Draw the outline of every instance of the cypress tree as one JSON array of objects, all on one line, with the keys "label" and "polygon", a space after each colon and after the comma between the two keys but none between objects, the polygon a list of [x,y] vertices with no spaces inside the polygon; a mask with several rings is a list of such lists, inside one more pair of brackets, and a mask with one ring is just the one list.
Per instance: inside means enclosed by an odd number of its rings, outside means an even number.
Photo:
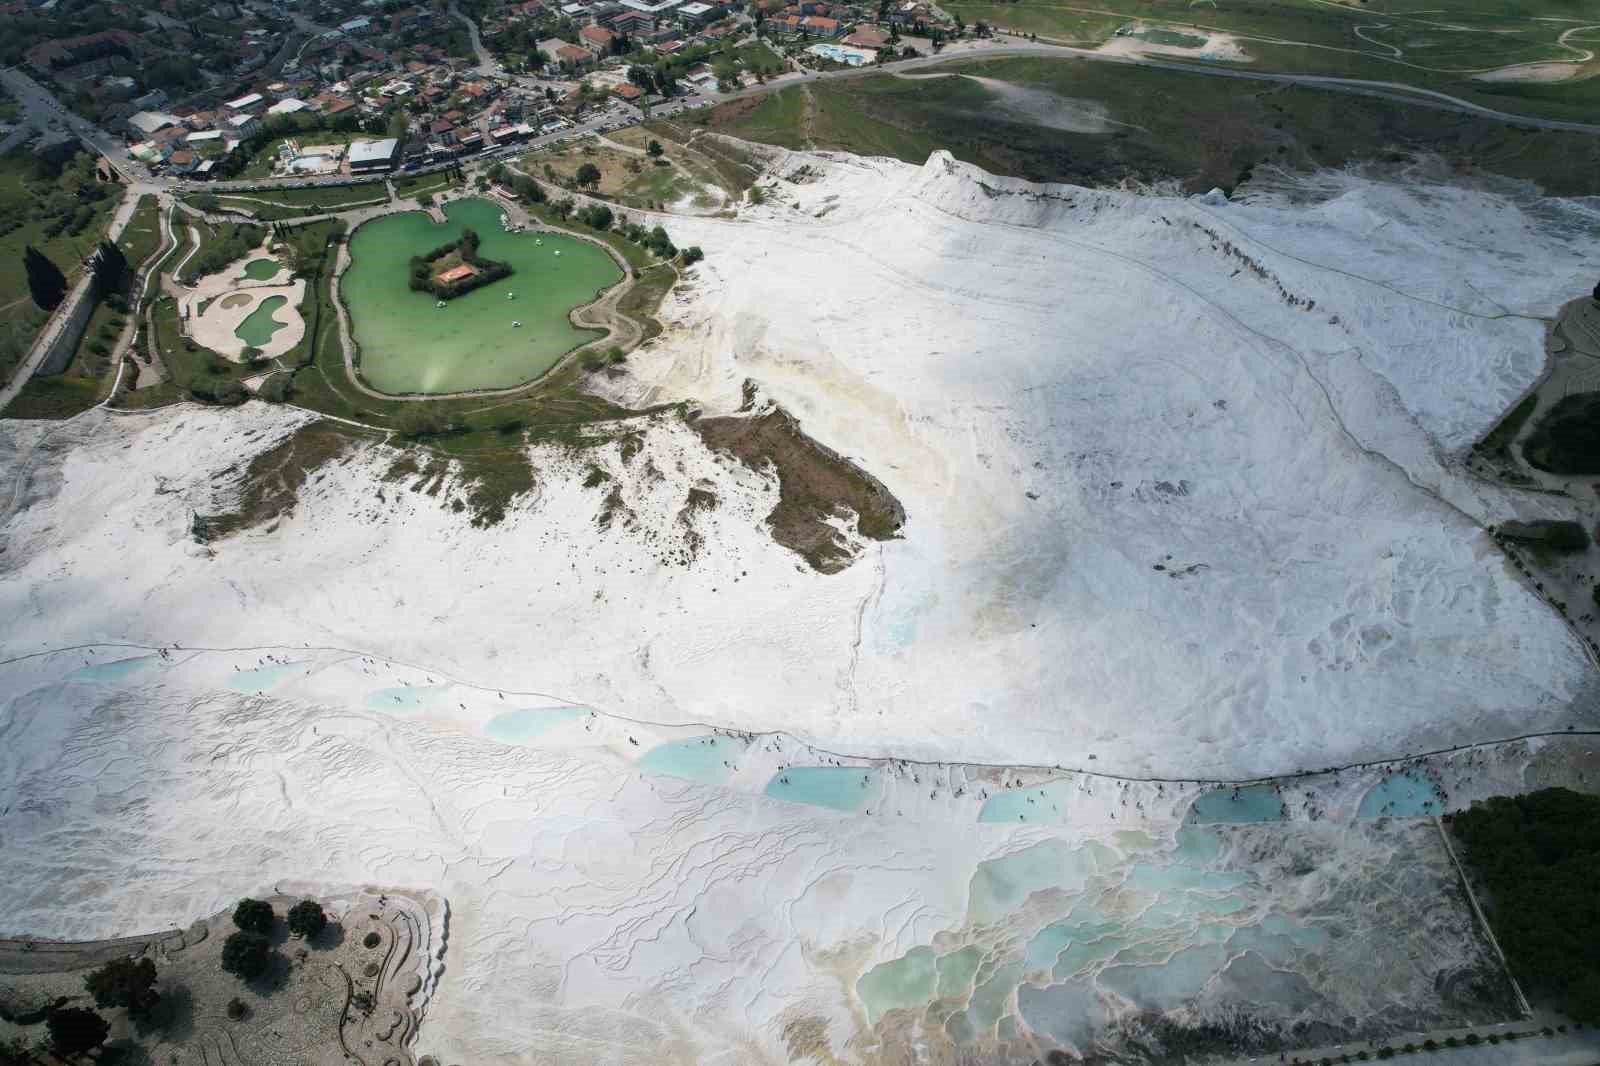
[{"label": "cypress tree", "polygon": [[92,261],[95,292],[98,297],[120,290],[128,274],[128,265],[125,257],[120,248],[112,242],[102,240]]},{"label": "cypress tree", "polygon": [[59,268],[49,259],[30,245],[25,248],[24,265],[31,296],[38,307],[46,311],[52,311],[62,302],[67,290],[66,280]]}]

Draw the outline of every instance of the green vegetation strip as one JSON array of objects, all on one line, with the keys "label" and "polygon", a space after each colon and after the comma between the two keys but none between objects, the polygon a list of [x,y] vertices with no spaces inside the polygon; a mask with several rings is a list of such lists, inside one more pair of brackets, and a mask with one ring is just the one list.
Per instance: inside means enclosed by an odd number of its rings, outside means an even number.
[{"label": "green vegetation strip", "polygon": [[[919,71],[994,79],[1031,94],[1025,99],[966,77],[909,80],[885,74],[787,88],[756,100],[741,100],[698,114],[692,121],[742,138],[794,148],[807,146],[894,157],[919,164],[937,147],[996,173],[1089,185],[1178,178],[1192,191],[1234,187],[1260,163],[1308,170],[1371,161],[1406,162],[1421,153],[1439,154],[1465,172],[1481,170],[1534,181],[1554,195],[1600,195],[1600,136],[1521,128],[1490,120],[1302,86],[1264,88],[1261,83],[1179,71],[1030,57],[959,61]],[[1101,132],[1081,132],[1042,125],[1037,115],[1044,112],[1102,123]]]},{"label": "green vegetation strip", "polygon": [[1452,817],[1451,829],[1464,844],[1464,860],[1489,889],[1489,920],[1516,976],[1530,997],[1554,1002],[1572,1021],[1600,1023],[1600,878],[1600,797],[1557,788],[1515,797],[1495,797]]}]

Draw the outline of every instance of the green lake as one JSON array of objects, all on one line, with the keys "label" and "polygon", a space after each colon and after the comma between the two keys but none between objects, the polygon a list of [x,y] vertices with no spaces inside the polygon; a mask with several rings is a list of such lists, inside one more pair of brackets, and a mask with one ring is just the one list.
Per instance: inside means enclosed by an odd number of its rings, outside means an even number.
[{"label": "green lake", "polygon": [[277,330],[285,327],[289,323],[273,318],[273,311],[287,303],[287,298],[278,294],[263,299],[251,313],[236,327],[235,334],[249,346],[259,348],[265,346]]},{"label": "green lake", "polygon": [[[435,393],[513,387],[538,378],[567,352],[604,332],[574,328],[566,317],[572,308],[588,303],[623,276],[606,251],[579,239],[545,233],[507,233],[501,228],[501,208],[485,199],[468,199],[446,205],[447,224],[441,225],[419,212],[385,216],[362,225],[350,239],[351,264],[340,279],[340,291],[348,309],[360,354],[361,375],[377,390],[392,393]],[[514,274],[437,306],[434,296],[408,289],[410,259],[457,238],[466,226],[479,233],[481,257],[511,264]]]},{"label": "green lake", "polygon": [[244,271],[245,277],[252,280],[268,280],[275,276],[281,268],[278,262],[270,258],[259,258],[245,264]]}]

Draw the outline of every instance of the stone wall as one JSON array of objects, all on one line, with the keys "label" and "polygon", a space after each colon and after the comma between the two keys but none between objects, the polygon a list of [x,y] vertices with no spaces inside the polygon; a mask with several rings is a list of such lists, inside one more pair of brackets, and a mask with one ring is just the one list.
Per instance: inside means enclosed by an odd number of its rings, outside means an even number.
[{"label": "stone wall", "polygon": [[86,329],[96,304],[90,293],[90,278],[86,274],[70,292],[45,327],[38,342],[46,347],[46,352],[35,373],[41,376],[61,374],[66,370]]}]

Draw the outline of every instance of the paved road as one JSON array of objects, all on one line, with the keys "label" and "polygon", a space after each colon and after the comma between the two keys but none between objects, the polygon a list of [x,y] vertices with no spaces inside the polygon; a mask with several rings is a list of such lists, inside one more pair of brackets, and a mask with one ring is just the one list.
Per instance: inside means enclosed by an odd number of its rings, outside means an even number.
[{"label": "paved road", "polygon": [[476,71],[482,76],[492,76],[498,73],[499,67],[482,43],[478,27],[475,21],[466,15],[452,2],[448,8],[448,13],[467,27],[471,46],[477,61]]},{"label": "paved road", "polygon": [[[114,168],[129,182],[153,182],[148,169],[129,156],[123,141],[64,107],[50,92],[16,67],[0,68],[0,82],[20,104],[26,116],[38,129],[61,128],[69,130],[84,143],[103,155]],[[49,127],[53,121],[57,127]]]}]

